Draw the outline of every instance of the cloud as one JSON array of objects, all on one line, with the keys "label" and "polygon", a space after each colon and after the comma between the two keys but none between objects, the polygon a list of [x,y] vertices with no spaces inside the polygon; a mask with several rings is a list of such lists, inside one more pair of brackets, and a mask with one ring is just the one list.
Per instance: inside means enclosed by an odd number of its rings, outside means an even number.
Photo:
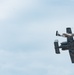
[{"label": "cloud", "polygon": [[61,75],[62,75],[63,72],[64,74],[65,75],[70,75],[73,70],[72,71],[73,67],[74,66],[70,66],[73,65],[68,63],[69,61],[67,54],[63,53],[60,54],[62,55],[57,55],[53,53],[52,55],[52,51],[47,49],[48,50],[41,50],[43,51],[39,50],[41,51],[37,50],[32,52],[27,52],[21,51],[17,52],[13,52],[5,50],[0,50],[0,63],[1,71],[3,72],[2,75],[5,71],[6,73],[6,75],[8,74],[9,75],[9,73],[12,75],[11,73],[13,72],[14,73],[18,72],[19,73],[23,73],[23,75],[26,74],[30,74],[30,75],[34,74],[32,75],[37,74],[41,74],[45,75],[45,74],[47,75],[52,74],[52,75],[56,74],[60,74],[61,72]]},{"label": "cloud", "polygon": [[0,65],[2,73],[2,74],[5,73],[11,75],[31,75],[50,75],[48,74],[52,75],[56,74],[56,75],[60,74],[60,72],[64,73],[64,75],[70,75],[72,71],[73,74],[73,66],[71,62],[69,57],[68,52],[62,52],[62,50],[60,55],[56,55],[54,50],[54,46],[53,43],[56,38],[58,38],[58,40],[63,41],[63,39],[55,36],[55,32],[57,29],[60,33],[64,32],[66,27],[68,26],[73,27],[73,11],[73,7],[71,5],[72,9],[66,6],[62,6],[54,4],[51,1],[50,4],[51,4],[50,6],[48,2],[48,4],[40,0],[41,1],[37,0],[17,0],[13,1],[11,0],[7,0],[9,1],[4,1],[1,3],[0,12],[1,10],[0,33]]},{"label": "cloud", "polygon": [[65,67],[62,67],[58,66],[60,67],[57,66],[49,65],[49,71],[48,75],[50,74],[55,75],[55,74],[57,75],[61,74],[60,75],[64,74],[62,75],[70,75],[71,73],[69,69]]},{"label": "cloud", "polygon": [[34,7],[37,2],[38,4],[38,1],[36,0],[20,0],[22,1],[18,0],[9,0],[5,1],[5,0],[1,2],[0,5],[0,12],[1,10],[0,15],[0,20],[8,19],[9,18],[14,16],[16,14],[14,13],[21,12],[21,10],[29,11]]},{"label": "cloud", "polygon": [[6,75],[8,74],[9,75],[9,73],[13,72],[11,71],[17,71],[15,72],[19,71],[17,72],[23,72],[23,75],[25,73],[29,74],[27,73],[30,72],[32,74],[34,70],[39,72],[38,68],[39,69],[42,71],[43,69],[46,70],[47,68],[47,66],[46,61],[43,60],[48,60],[47,56],[48,58],[47,52],[43,51],[28,52],[27,53],[25,52],[18,52],[14,53],[16,52],[10,52],[12,51],[8,52],[10,51],[0,50],[0,67],[1,71],[7,72],[6,73]]}]

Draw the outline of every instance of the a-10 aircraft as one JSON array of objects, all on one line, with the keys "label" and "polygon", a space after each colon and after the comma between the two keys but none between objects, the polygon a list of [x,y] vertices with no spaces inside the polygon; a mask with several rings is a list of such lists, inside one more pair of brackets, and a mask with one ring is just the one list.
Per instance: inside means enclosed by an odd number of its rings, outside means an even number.
[{"label": "a-10 aircraft", "polygon": [[69,50],[69,52],[72,63],[74,63],[74,39],[73,38],[74,34],[72,32],[70,27],[69,27],[67,28],[66,29],[66,33],[62,33],[64,34],[60,35],[57,30],[56,32],[56,36],[60,36],[68,38],[67,39],[67,41],[66,42],[62,42],[60,46],[58,45],[58,41],[55,41],[54,44],[56,54],[60,54],[60,52],[59,48],[61,48],[63,50]]}]

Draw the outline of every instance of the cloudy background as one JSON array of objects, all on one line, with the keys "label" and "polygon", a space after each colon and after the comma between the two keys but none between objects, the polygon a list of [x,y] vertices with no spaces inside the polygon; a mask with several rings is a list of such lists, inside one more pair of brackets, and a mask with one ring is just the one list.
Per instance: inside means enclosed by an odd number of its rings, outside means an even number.
[{"label": "cloudy background", "polygon": [[55,35],[55,31],[57,30],[61,33],[66,31],[65,28],[67,27],[71,27],[74,32],[74,0],[0,0],[0,74],[3,75],[73,75],[74,73],[74,64],[71,63],[70,57],[68,51],[61,51],[61,54],[59,55],[55,54],[54,47],[53,43],[55,39],[59,39],[59,42],[66,40],[65,38],[57,37]]}]

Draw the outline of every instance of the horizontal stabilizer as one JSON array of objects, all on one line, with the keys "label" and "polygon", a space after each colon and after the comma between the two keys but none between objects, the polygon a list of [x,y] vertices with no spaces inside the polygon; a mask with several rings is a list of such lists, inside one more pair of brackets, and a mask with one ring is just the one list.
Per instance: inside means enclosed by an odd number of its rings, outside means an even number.
[{"label": "horizontal stabilizer", "polygon": [[56,54],[60,54],[59,48],[58,41],[56,41],[54,42],[55,52]]}]

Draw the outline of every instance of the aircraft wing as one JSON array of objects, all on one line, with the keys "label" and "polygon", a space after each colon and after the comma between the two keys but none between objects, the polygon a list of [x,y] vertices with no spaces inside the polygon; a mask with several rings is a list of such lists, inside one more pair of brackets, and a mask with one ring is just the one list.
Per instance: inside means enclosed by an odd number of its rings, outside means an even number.
[{"label": "aircraft wing", "polygon": [[74,63],[74,50],[69,50],[70,58],[71,58],[71,62]]},{"label": "aircraft wing", "polygon": [[[74,63],[74,50],[72,49],[70,49],[69,52],[72,63]],[[69,37],[67,37],[67,42],[69,42],[73,41],[73,36]],[[67,33],[72,34],[71,28],[67,28],[66,31]]]},{"label": "aircraft wing", "polygon": [[[67,42],[73,41],[73,36],[69,37],[67,37]],[[72,32],[71,28],[67,28],[66,31],[67,33],[72,34]]]}]

